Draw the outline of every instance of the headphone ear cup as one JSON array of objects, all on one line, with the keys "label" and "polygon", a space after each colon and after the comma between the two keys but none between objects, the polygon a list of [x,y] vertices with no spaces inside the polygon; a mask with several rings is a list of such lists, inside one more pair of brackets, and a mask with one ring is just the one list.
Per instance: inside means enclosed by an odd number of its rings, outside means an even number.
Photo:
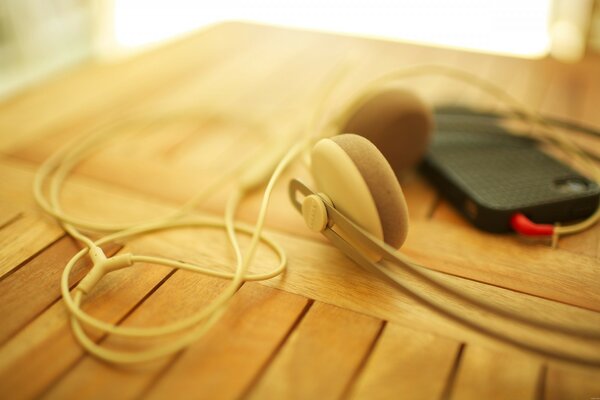
[{"label": "headphone ear cup", "polygon": [[402,172],[417,165],[423,157],[428,147],[433,129],[433,118],[431,110],[422,100],[410,91],[395,88],[386,90],[378,93],[362,104],[346,122],[341,133],[354,133],[365,137],[373,143],[383,154],[399,178]]},{"label": "headphone ear cup", "polygon": [[399,248],[405,240],[408,232],[408,213],[403,193],[391,167],[376,146],[362,136],[351,134],[343,134],[331,138],[323,139],[316,144],[312,151],[311,171],[318,189],[330,198],[334,206],[357,224],[394,248]]},{"label": "headphone ear cup", "polygon": [[337,144],[349,155],[360,172],[368,187],[375,203],[382,227],[384,242],[395,248],[399,248],[404,242],[408,232],[408,208],[400,185],[390,165],[384,156],[375,145],[364,137],[354,134],[343,134],[330,138]]}]

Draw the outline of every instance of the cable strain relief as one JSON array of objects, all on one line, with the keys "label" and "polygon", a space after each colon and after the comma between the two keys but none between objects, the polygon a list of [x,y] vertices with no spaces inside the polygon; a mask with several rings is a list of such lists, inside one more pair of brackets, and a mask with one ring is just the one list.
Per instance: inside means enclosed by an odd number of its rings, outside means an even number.
[{"label": "cable strain relief", "polygon": [[87,295],[99,281],[105,274],[105,273],[101,265],[94,265],[88,274],[81,280],[77,286],[77,289]]},{"label": "cable strain relief", "polygon": [[125,254],[120,254],[109,258],[105,260],[102,264],[103,269],[105,273],[106,273],[123,268],[133,265],[133,255],[130,253],[123,253]]},{"label": "cable strain relief", "polygon": [[550,224],[537,224],[533,222],[522,213],[515,213],[510,220],[510,224],[514,231],[520,234],[528,236],[552,236],[554,233],[554,226]]}]

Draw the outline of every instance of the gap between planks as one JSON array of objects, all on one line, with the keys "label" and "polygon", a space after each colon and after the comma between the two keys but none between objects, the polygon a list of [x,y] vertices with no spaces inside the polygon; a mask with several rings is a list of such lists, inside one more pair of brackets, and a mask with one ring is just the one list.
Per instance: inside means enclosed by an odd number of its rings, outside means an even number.
[{"label": "gap between planks", "polygon": [[[277,282],[275,282],[279,280],[276,280],[274,282],[266,282],[267,285],[277,285]],[[289,240],[289,238],[286,234],[282,236],[286,239],[284,240]],[[303,291],[298,292],[301,294],[305,294],[307,292]],[[356,307],[357,305],[358,304],[354,304],[350,307]],[[295,274],[295,271],[287,271],[290,273],[294,272]],[[309,295],[308,295],[307,297],[314,297]],[[327,301],[327,299],[323,299],[326,301]],[[289,287],[292,288],[293,288],[293,286]],[[348,270],[347,267],[346,269]],[[295,290],[297,289],[292,289]],[[385,317],[384,319],[386,319]],[[310,290],[309,291],[310,293]],[[360,308],[359,309],[360,311]]]}]

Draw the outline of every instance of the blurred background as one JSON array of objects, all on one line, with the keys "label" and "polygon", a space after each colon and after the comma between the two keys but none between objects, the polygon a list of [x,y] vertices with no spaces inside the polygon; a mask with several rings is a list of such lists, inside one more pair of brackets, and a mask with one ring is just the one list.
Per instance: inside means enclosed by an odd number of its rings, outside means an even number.
[{"label": "blurred background", "polygon": [[507,0],[492,2],[476,0],[307,0],[300,2],[287,2],[279,0],[205,0],[201,1],[179,0],[0,0],[0,99],[5,98],[43,79],[84,62],[111,62],[220,22],[234,20],[249,21],[298,28],[357,35],[531,58],[552,57],[564,62],[575,63],[587,55],[600,52],[600,0]]}]

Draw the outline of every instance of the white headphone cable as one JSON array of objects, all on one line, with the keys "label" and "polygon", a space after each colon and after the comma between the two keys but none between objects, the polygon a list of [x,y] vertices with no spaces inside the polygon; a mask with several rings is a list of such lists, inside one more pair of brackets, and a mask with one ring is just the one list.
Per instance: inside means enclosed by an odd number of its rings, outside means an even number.
[{"label": "white headphone cable", "polygon": [[[293,146],[279,162],[267,185],[255,227],[234,223],[235,212],[240,201],[258,180],[265,179],[259,175],[268,169],[268,165],[240,183],[228,201],[224,221],[209,217],[187,217],[182,215],[224,183],[226,179],[235,176],[242,170],[242,166],[221,177],[195,196],[176,212],[143,224],[101,224],[76,218],[64,213],[60,206],[59,195],[64,181],[74,167],[88,154],[95,150],[109,130],[106,126],[84,139],[75,142],[51,156],[39,169],[34,181],[34,196],[42,208],[57,219],[68,233],[85,244],[87,248],[80,251],[67,264],[61,280],[61,291],[66,305],[71,315],[71,322],[74,334],[83,347],[99,358],[116,363],[138,363],[171,354],[188,345],[204,333],[221,315],[226,305],[243,281],[268,279],[281,273],[285,269],[286,259],[285,253],[281,247],[262,233],[267,209],[274,186],[283,171],[306,146],[305,141]],[[116,326],[90,316],[81,309],[80,305],[86,293],[108,272],[130,266],[138,262],[148,262],[232,280],[225,290],[204,309],[185,319],[165,326],[142,328]],[[235,273],[214,271],[194,264],[160,257],[126,254],[106,258],[100,247],[106,243],[161,230],[178,228],[187,226],[224,229],[236,256]],[[112,335],[142,338],[175,334],[194,327],[185,335],[153,349],[134,353],[104,348],[90,339],[82,328],[81,323]],[[280,260],[278,267],[267,273],[247,274],[247,270],[261,241],[271,248]],[[75,263],[89,253],[95,263],[92,269],[77,286],[73,298],[69,290],[69,275]],[[236,231],[253,236],[247,252],[243,258],[236,236]],[[95,242],[78,230],[112,232]],[[50,199],[46,199],[43,189],[46,180],[50,180]],[[113,127],[126,120],[112,122],[108,127]]]},{"label": "white headphone cable", "polygon": [[[140,224],[104,224],[73,217],[63,212],[60,206],[59,196],[64,181],[76,165],[100,146],[106,135],[121,124],[132,122],[126,117],[112,121],[87,137],[77,141],[53,155],[40,167],[34,181],[34,196],[43,209],[58,220],[68,233],[86,245],[87,249],[83,249],[72,258],[65,268],[61,281],[62,295],[71,315],[73,330],[79,342],[91,353],[102,359],[117,363],[134,363],[149,360],[176,352],[186,346],[207,331],[223,312],[225,306],[243,281],[268,279],[279,274],[285,269],[286,259],[282,248],[262,233],[267,208],[274,185],[286,166],[309,148],[315,138],[312,132],[329,133],[334,131],[372,92],[383,85],[395,82],[406,77],[431,74],[442,74],[474,85],[509,105],[516,116],[548,129],[542,118],[535,113],[526,112],[512,97],[490,83],[463,71],[441,66],[421,66],[398,71],[375,81],[323,129],[308,129],[307,137],[291,148],[279,162],[267,185],[255,228],[234,222],[235,213],[239,203],[248,190],[256,186],[272,170],[270,165],[280,153],[271,156],[264,166],[259,165],[258,172],[244,175],[226,206],[225,221],[210,217],[186,216],[194,207],[230,179],[243,171],[241,166],[222,176],[196,195],[175,212]],[[113,270],[129,266],[139,262],[144,262],[163,265],[232,280],[225,290],[204,309],[185,319],[165,326],[142,328],[117,326],[94,318],[81,310],[80,305],[85,296],[103,275]],[[99,246],[110,242],[167,229],[175,229],[181,227],[196,227],[224,229],[236,256],[235,273],[214,271],[195,264],[153,256],[122,254],[107,259]],[[87,336],[81,324],[94,328],[106,333],[129,337],[154,337],[174,334],[190,329],[185,335],[153,349],[135,353],[107,349],[97,344]],[[276,253],[280,261],[278,267],[268,273],[256,274],[247,274],[248,268],[261,241]],[[75,263],[89,253],[94,260],[92,271],[77,285],[73,298],[69,290],[68,277]],[[564,137],[554,132],[545,134],[567,152],[591,167],[596,179],[600,176],[595,166]],[[594,215],[581,223],[556,229],[557,234],[569,233],[582,230],[594,223],[600,216],[599,210]],[[320,123],[320,119],[326,100],[337,83],[338,78],[323,95],[310,126]],[[236,231],[253,236],[248,251],[243,255],[236,238]],[[109,233],[102,238],[95,241],[83,234],[80,230]],[[49,180],[50,199],[44,196],[44,183]]]}]

